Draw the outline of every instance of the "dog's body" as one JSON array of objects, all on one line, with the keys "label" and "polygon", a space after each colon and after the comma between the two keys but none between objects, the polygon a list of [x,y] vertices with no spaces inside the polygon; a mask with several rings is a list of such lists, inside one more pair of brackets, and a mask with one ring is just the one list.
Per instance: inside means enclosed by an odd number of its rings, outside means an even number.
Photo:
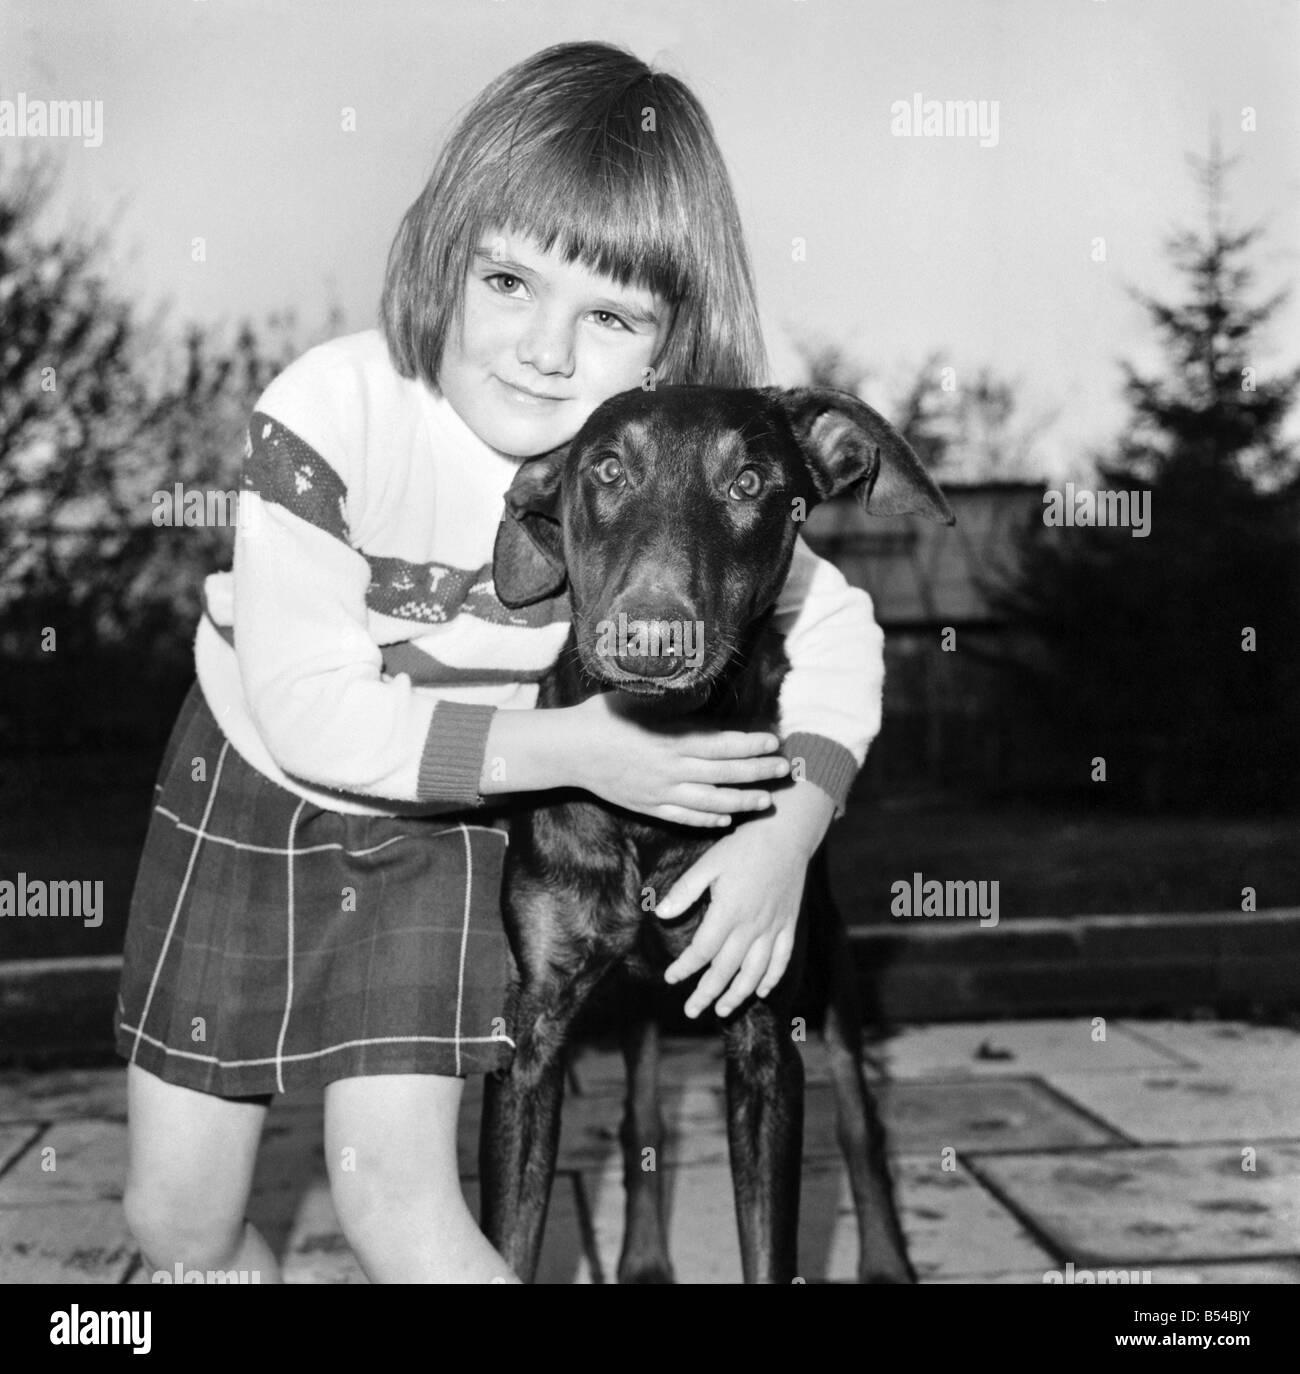
[{"label": "dog's body", "polygon": [[[951,520],[943,500],[901,438],[861,402],[834,392],[729,391],[686,387],[618,396],[597,410],[565,452],[524,463],[510,490],[495,559],[496,591],[506,605],[523,605],[569,583],[575,620],[570,644],[541,686],[538,707],[568,707],[611,687],[646,699],[646,722],[666,717],[754,730],[777,729],[778,692],[788,664],[770,612],[791,563],[798,513],[846,486],[859,485],[868,510],[918,510]],[[555,1164],[568,1032],[596,987],[612,973],[651,986],[692,940],[704,912],[703,901],[676,921],[661,920],[652,906],[716,839],[716,831],[654,821],[575,792],[554,794],[512,818],[503,905],[518,973],[512,1009],[517,1051],[510,1071],[488,1079],[481,1158],[485,1231],[523,1278],[534,1274]],[[809,1011],[802,975],[808,964],[824,1015],[840,1124],[859,1219],[862,1281],[906,1282],[912,1278],[892,1200],[882,1135],[861,1070],[850,960],[820,851],[809,871],[791,966],[768,998],[749,998],[723,1023],[730,1150],[746,1282],[788,1282],[795,1277],[804,1073],[791,1022]],[[657,1172],[640,1169],[641,1151],[663,1146],[655,1089],[655,1031],[644,1004],[630,1020],[626,1043],[630,1090],[623,1128],[628,1225],[618,1275],[623,1282],[670,1281]],[[638,626],[702,626],[705,648],[698,665],[678,654],[600,653],[595,638],[619,617]]]}]

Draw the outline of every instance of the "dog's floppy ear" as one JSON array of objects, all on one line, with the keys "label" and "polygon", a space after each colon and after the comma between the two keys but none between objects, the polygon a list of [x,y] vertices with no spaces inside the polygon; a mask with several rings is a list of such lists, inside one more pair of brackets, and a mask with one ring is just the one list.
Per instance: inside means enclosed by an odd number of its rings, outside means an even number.
[{"label": "dog's floppy ear", "polygon": [[852,394],[828,388],[765,389],[783,408],[807,460],[809,472],[822,500],[851,487],[860,504],[871,515],[922,514],[950,525],[956,521],[944,497],[906,441],[882,416]]},{"label": "dog's floppy ear", "polygon": [[505,511],[496,536],[493,565],[493,579],[498,600],[514,610],[558,593],[566,581],[559,508],[564,451],[524,460],[505,495]]}]

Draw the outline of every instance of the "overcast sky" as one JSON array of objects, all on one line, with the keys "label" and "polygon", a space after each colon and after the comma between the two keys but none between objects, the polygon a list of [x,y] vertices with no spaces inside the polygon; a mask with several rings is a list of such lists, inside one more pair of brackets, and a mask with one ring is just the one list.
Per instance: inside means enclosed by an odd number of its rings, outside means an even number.
[{"label": "overcast sky", "polygon": [[[687,80],[710,112],[739,193],[775,361],[788,368],[787,334],[841,343],[878,372],[877,402],[934,348],[947,350],[960,380],[984,363],[1022,381],[1027,412],[1060,412],[1043,442],[1046,468],[1062,471],[1088,445],[1103,444],[1122,420],[1116,359],[1152,357],[1145,315],[1124,295],[1125,282],[1160,292],[1172,284],[1160,246],[1171,228],[1202,219],[1184,154],[1206,151],[1213,122],[1242,163],[1230,186],[1235,218],[1271,225],[1258,265],[1268,288],[1295,279],[1300,235],[1300,4],[1284,0],[551,0],[0,0],[0,97],[103,101],[102,146],[60,142],[68,201],[93,220],[119,205],[120,279],[148,303],[170,298],[177,319],[230,320],[292,306],[311,323],[336,299],[351,329],[372,325],[388,244],[455,113],[504,67],[551,42],[596,38],[622,44]],[[891,104],[923,99],[997,101],[998,139],[897,137]],[[1300,301],[1277,318],[1266,368],[1300,362]],[[207,262],[191,262],[193,237],[206,239]],[[356,109],[356,132],[341,131],[342,108]],[[1255,109],[1256,131],[1242,131],[1242,108]],[[794,238],[806,239],[806,261],[792,261]],[[1106,239],[1106,262],[1091,260],[1096,238]]]}]

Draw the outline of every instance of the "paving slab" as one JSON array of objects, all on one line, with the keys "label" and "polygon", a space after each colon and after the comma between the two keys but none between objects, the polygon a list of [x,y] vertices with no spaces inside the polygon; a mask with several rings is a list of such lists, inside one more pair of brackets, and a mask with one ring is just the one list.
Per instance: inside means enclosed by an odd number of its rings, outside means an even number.
[{"label": "paving slab", "polygon": [[[894,1159],[892,1169],[901,1221],[913,1265],[923,1283],[945,1276],[1051,1266],[1051,1257],[1004,1207],[963,1168],[944,1170],[937,1158],[904,1156]],[[858,1232],[847,1171],[813,1164],[804,1173],[800,1253],[811,1277],[844,1282],[856,1280]]]},{"label": "paving slab", "polygon": [[1051,1074],[1062,1071],[1119,1073],[1191,1066],[1179,1056],[1127,1033],[1121,1024],[1111,1020],[1105,1027],[1105,1041],[1095,1040],[1091,1018],[1001,1023],[966,1022],[912,1027],[870,1047],[873,1056],[893,1078],[1018,1076]]},{"label": "paving slab", "polygon": [[892,1151],[902,1154],[921,1154],[936,1160],[948,1146],[961,1152],[1027,1151],[1122,1143],[1122,1136],[1063,1102],[1035,1079],[989,1078],[947,1081],[893,1082],[879,1086],[878,1093]]},{"label": "paving slab", "polygon": [[282,1253],[283,1276],[286,1283],[323,1284],[363,1284],[368,1282],[340,1229],[326,1179],[323,1175],[311,1179],[301,1195],[288,1245]]},{"label": "paving slab", "polygon": [[137,1255],[134,1241],[130,1235],[119,1202],[87,1200],[74,1204],[24,1206],[0,1210],[0,1284],[121,1283]]},{"label": "paving slab", "polygon": [[[729,1166],[718,1162],[663,1168],[670,1254],[676,1280],[679,1284],[736,1284],[742,1281],[735,1212]],[[581,1177],[591,1213],[596,1248],[605,1282],[616,1282],[618,1257],[622,1245],[624,1193],[620,1166],[585,1172]]]},{"label": "paving slab", "polygon": [[[663,1148],[665,1161],[675,1164],[727,1163],[725,1100],[720,1089],[707,1087],[667,1087],[661,1094],[661,1111],[668,1135]],[[572,1170],[599,1170],[607,1165],[621,1167],[621,1147],[618,1136],[622,1108],[617,1098],[569,1095],[564,1103],[558,1168]],[[471,1113],[462,1113],[462,1123],[477,1150],[477,1125]]]},{"label": "paving slab", "polygon": [[43,1128],[37,1123],[8,1123],[0,1126],[0,1174],[40,1132]]},{"label": "paving slab", "polygon": [[1207,1285],[1227,1284],[1242,1285],[1269,1284],[1300,1284],[1300,1259],[1293,1261],[1230,1262],[1196,1265],[1151,1265],[1152,1282],[1156,1284]]},{"label": "paving slab", "polygon": [[1263,1140],[1300,1137],[1300,1073],[1263,1067],[1235,1069],[1227,1066],[1214,1069],[1119,1076],[1056,1074],[1049,1080],[1055,1089],[1139,1143],[1203,1143],[1228,1140],[1249,1144]]},{"label": "paving slab", "polygon": [[68,1120],[55,1123],[0,1179],[0,1226],[9,1222],[5,1209],[63,1203],[88,1203],[121,1199],[125,1177],[127,1155],[126,1124],[112,1121]]},{"label": "paving slab", "polygon": [[1244,1171],[1241,1150],[1228,1146],[1197,1146],[974,1157],[966,1161],[973,1172],[1028,1217],[1048,1237],[1060,1255],[1079,1266],[1143,1264],[1300,1256],[1300,1141],[1259,1146],[1253,1173]]},{"label": "paving slab", "polygon": [[[1092,1041],[1090,1018],[917,1027],[868,1048],[893,1080],[877,1084],[909,1247],[924,1282],[1036,1283],[1071,1258],[1077,1267],[1141,1269],[1161,1284],[1300,1282],[1300,1033],[1231,1023],[1111,1019],[1105,1043]],[[119,1281],[148,1282],[122,1218],[120,1195],[125,1175],[125,1068],[0,1075],[0,1280],[10,1282]],[[677,1280],[686,1283],[739,1282],[740,1271],[726,1138],[721,1040],[670,1036],[662,1045],[662,1108],[669,1134],[662,1159]],[[566,1099],[560,1161],[539,1282],[614,1282],[623,1221],[621,1166],[622,1056],[605,1044],[578,1053]],[[298,1282],[364,1282],[330,1205],[323,1152],[323,1092],[315,1089],[275,1099],[264,1133],[249,1212]],[[856,1270],[857,1225],[834,1133],[834,1098],[816,1038],[803,1049],[807,1080],[800,1254],[808,1281],[852,1282]],[[467,1079],[458,1142],[467,1199],[477,1215],[477,1153],[483,1079]],[[1242,1147],[1255,1149],[1256,1173],[1242,1171]],[[958,1152],[955,1172],[940,1167],[946,1146]],[[54,1149],[55,1170],[41,1170],[45,1147]]]},{"label": "paving slab", "polygon": [[37,1073],[8,1070],[0,1073],[0,1121],[23,1120],[54,1120],[74,1117],[126,1120],[126,1069],[124,1064],[118,1068],[95,1069],[68,1069],[45,1073]]},{"label": "paving slab", "polygon": [[1255,1026],[1240,1022],[1191,1022],[1164,1020],[1120,1022],[1125,1032],[1186,1061],[1187,1067],[1227,1069],[1252,1076],[1263,1070],[1293,1073],[1300,1082],[1300,1032],[1283,1027]]}]

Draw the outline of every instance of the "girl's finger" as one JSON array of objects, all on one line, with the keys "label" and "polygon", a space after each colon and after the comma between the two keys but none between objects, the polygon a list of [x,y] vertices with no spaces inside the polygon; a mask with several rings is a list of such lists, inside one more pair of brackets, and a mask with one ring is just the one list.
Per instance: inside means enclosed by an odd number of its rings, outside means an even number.
[{"label": "girl's finger", "polygon": [[774,941],[767,937],[762,937],[751,946],[742,963],[739,971],[717,1003],[716,1012],[719,1017],[727,1016],[754,992],[770,963]]},{"label": "girl's finger", "polygon": [[730,932],[731,924],[724,921],[718,907],[710,907],[690,943],[683,952],[665,971],[665,982],[674,983],[687,979],[706,966],[717,956]]},{"label": "girl's finger", "polygon": [[704,855],[674,882],[662,899],[657,901],[655,907],[656,914],[662,919],[673,919],[681,915],[708,890],[717,875],[712,850]]},{"label": "girl's finger", "polygon": [[741,966],[746,951],[747,943],[745,939],[732,936],[716,956],[687,1001],[684,1010],[688,1018],[697,1017],[710,1006],[723,991]]},{"label": "girl's finger", "polygon": [[756,990],[757,994],[760,998],[766,997],[777,986],[789,965],[794,943],[794,928],[787,927],[782,929],[775,938],[767,970]]},{"label": "girl's finger", "polygon": [[767,809],[771,804],[771,794],[765,791],[734,789],[697,784],[684,784],[675,789],[673,793],[676,803],[693,810],[708,810],[721,814],[736,814]]},{"label": "girl's finger", "polygon": [[695,733],[684,736],[680,742],[683,747],[682,752],[701,759],[737,759],[769,754],[781,747],[777,736],[772,733],[731,731],[722,731]]},{"label": "girl's finger", "polygon": [[708,828],[723,828],[731,825],[731,815],[689,809],[685,807],[666,804],[652,809],[646,813],[664,821]]},{"label": "girl's finger", "polygon": [[781,754],[768,754],[753,758],[721,760],[699,759],[689,761],[691,766],[691,782],[715,785],[738,785],[785,777],[790,773],[790,762]]}]

